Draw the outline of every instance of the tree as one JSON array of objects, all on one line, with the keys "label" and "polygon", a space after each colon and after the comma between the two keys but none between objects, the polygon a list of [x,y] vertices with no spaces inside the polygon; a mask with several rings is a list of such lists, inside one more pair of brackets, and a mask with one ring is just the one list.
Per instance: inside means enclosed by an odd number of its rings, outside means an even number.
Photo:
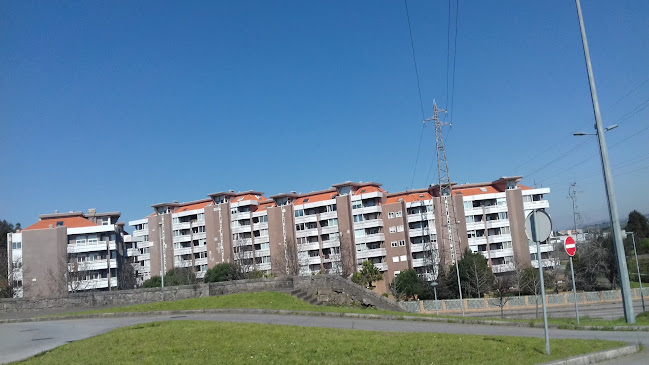
[{"label": "tree", "polygon": [[383,277],[379,269],[375,267],[371,261],[368,260],[363,262],[360,272],[355,273],[352,277],[352,281],[360,285],[362,285],[372,290],[375,287],[371,284],[377,281],[382,280]]},{"label": "tree", "polygon": [[[649,253],[649,219],[636,210],[629,213],[628,220],[625,230],[628,232],[633,232],[635,237],[636,249],[639,254]],[[628,252],[633,249],[633,238],[629,234],[625,239],[625,246]]]},{"label": "tree", "polygon": [[236,263],[221,263],[216,265],[212,268],[207,271],[204,278],[204,283],[238,280],[243,278],[241,272]]},{"label": "tree", "polygon": [[[539,305],[540,301],[539,296],[541,293],[541,282],[538,268],[530,267],[524,270],[522,281],[523,283],[522,292],[527,295],[534,295],[536,299],[536,316],[538,319],[539,313]],[[547,281],[547,274],[544,270],[544,281]]]},{"label": "tree", "polygon": [[122,290],[126,290],[133,289],[137,286],[137,277],[135,269],[132,263],[127,262],[123,262],[118,272],[118,289]]},{"label": "tree", "polygon": [[403,271],[396,276],[390,287],[391,291],[396,298],[400,298],[404,297],[408,299],[416,297],[421,297],[424,290],[425,281],[424,283],[413,268]]},{"label": "tree", "polygon": [[510,275],[501,275],[494,278],[493,288],[495,296],[498,301],[497,304],[501,311],[501,318],[504,318],[504,307],[510,298],[511,290],[513,282],[514,276]]},{"label": "tree", "polygon": [[486,258],[480,253],[474,253],[469,250],[468,249],[458,263],[463,289],[463,293],[468,297],[480,297],[487,292],[491,290],[494,278],[491,269],[488,264]]}]

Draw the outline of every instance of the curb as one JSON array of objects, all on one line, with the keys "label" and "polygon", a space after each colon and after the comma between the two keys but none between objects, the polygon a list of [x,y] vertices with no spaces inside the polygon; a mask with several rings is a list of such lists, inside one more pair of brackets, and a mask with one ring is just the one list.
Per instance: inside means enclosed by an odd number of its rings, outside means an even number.
[{"label": "curb", "polygon": [[616,349],[602,351],[589,354],[576,356],[565,359],[545,363],[541,365],[583,365],[610,360],[623,356],[634,354],[640,351],[639,345],[629,345]]}]

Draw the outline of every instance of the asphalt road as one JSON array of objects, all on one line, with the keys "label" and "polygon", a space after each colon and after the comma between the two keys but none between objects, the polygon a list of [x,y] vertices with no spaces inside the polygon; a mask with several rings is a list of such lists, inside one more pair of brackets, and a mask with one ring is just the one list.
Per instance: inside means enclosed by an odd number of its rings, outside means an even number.
[{"label": "asphalt road", "polygon": [[[397,332],[424,332],[531,337],[544,337],[543,329],[537,328],[455,324],[443,323],[326,317],[288,315],[219,313],[215,314],[100,318],[78,319],[50,321],[10,323],[0,325],[0,362],[4,363],[23,359],[64,344],[74,341],[104,333],[116,328],[145,322],[171,320],[204,320],[234,322],[259,323],[302,326]],[[550,338],[598,339],[615,340],[643,344],[645,348],[649,347],[649,332],[615,331],[577,331],[550,329]],[[615,361],[610,364],[647,364],[647,352]]]}]

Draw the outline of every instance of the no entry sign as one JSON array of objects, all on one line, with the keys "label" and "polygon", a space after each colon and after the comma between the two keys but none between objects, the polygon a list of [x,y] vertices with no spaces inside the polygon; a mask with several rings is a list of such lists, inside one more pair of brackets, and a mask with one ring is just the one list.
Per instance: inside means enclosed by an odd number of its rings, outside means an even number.
[{"label": "no entry sign", "polygon": [[566,238],[564,245],[566,251],[569,256],[574,256],[576,252],[576,246],[575,242],[573,238],[569,236],[569,237]]}]

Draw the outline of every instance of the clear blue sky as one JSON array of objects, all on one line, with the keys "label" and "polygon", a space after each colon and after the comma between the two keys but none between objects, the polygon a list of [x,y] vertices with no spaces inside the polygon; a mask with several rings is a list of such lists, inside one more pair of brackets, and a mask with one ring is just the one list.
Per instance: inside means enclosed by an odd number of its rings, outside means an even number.
[{"label": "clear blue sky", "polygon": [[[49,1],[1,1],[0,11],[0,218],[29,225],[42,213],[73,210],[121,211],[123,221],[147,216],[155,202],[198,200],[215,191],[257,189],[270,195],[293,190],[303,192],[323,189],[345,180],[381,182],[389,192],[409,188],[415,170],[414,188],[420,188],[436,180],[436,173],[427,174],[434,157],[433,128],[426,126],[417,163],[422,118],[403,1],[232,1],[228,2],[116,1],[61,2]],[[558,1],[460,1],[459,8],[454,100],[447,149],[451,178],[460,183],[490,181],[501,176],[526,175],[525,184],[551,187],[550,204],[556,227],[571,226],[571,203],[566,197],[570,181],[577,181],[584,221],[605,220],[607,212],[595,138],[571,136],[576,130],[592,131],[593,115],[574,2]],[[603,116],[607,126],[630,112],[635,113],[607,134],[621,216],[633,209],[649,212],[649,108],[645,108],[649,94],[649,60],[649,1],[586,1],[582,4]],[[425,113],[431,115],[433,98],[440,107],[447,107],[447,1],[408,1]]]}]

